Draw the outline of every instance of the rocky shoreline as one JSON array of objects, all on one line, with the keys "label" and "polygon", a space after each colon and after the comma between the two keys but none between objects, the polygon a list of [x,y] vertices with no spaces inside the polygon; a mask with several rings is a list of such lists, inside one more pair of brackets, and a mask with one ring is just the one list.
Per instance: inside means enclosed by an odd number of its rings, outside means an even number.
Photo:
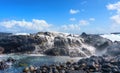
[{"label": "rocky shoreline", "polygon": [[[23,73],[120,73],[120,55],[116,56],[104,55],[100,56],[92,56],[88,58],[83,58],[76,62],[75,62],[72,60],[68,61],[64,63],[57,62],[53,64],[49,65],[46,64],[42,65],[35,66],[33,65],[29,65],[29,66],[24,68],[22,72]],[[0,62],[0,70],[4,70],[10,67],[11,65],[18,61],[10,57],[8,59],[1,61]]]},{"label": "rocky shoreline", "polygon": [[78,62],[69,61],[65,63],[58,63],[50,65],[45,65],[37,67],[31,65],[30,67],[26,67],[23,71],[23,73],[120,73],[120,54],[119,56],[111,57],[113,56],[104,55],[102,56],[92,56],[89,58],[80,59]]},{"label": "rocky shoreline", "polygon": [[[13,53],[20,54],[41,54],[49,56],[62,56],[81,57],[86,57],[90,56],[92,57],[88,58],[85,58],[81,59],[77,62],[69,62],[62,64],[58,64],[39,66],[40,67],[32,66],[28,67],[23,70],[24,73],[96,73],[94,72],[101,73],[120,73],[120,41],[114,41],[114,42],[108,39],[96,34],[89,34],[83,33],[80,35],[68,34],[62,33],[44,32],[38,32],[38,33],[27,35],[22,35],[4,34],[4,35],[0,33],[0,54],[9,54]],[[8,63],[6,59],[5,61],[0,61],[0,70],[3,70],[9,67],[7,63]],[[93,55],[103,55],[104,56],[92,56]],[[107,54],[105,55],[102,54]],[[11,60],[10,63],[12,62]]]},{"label": "rocky shoreline", "polygon": [[113,42],[111,40],[104,38],[99,35],[95,34],[90,34],[82,33],[81,35],[69,34],[62,33],[46,32],[38,32],[38,33],[27,35],[18,35],[8,34],[4,35],[0,33],[0,54],[5,54],[18,53],[33,54],[31,53],[39,54],[43,54],[53,56],[65,56],[80,57],[84,57],[89,56],[100,53],[104,54],[115,55],[119,55],[120,42],[119,41]]}]

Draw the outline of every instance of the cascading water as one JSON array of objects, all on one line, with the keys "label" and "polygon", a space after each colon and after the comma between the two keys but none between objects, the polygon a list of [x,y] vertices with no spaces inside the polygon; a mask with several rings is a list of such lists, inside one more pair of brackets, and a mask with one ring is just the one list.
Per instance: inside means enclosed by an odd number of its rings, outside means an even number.
[{"label": "cascading water", "polygon": [[[82,38],[78,35],[65,34],[61,33],[51,33],[53,32],[49,33],[49,35],[47,34],[48,35],[41,33],[43,34],[36,34],[40,37],[39,38],[45,39],[47,41],[43,41],[42,44],[38,45],[36,45],[36,48],[34,52],[38,52],[39,53],[38,51],[44,47],[44,51],[49,50],[47,49],[60,48],[61,50],[61,47],[67,50],[68,53],[69,51],[69,55],[72,55],[73,53],[77,55],[75,56],[81,56],[78,54],[82,54],[81,55],[86,57],[89,56],[96,54],[95,53],[95,48],[93,46],[87,45],[84,43],[84,39]],[[57,48],[56,46],[57,44]]]},{"label": "cascading water", "polygon": [[[82,47],[87,49],[91,54],[92,55],[95,55],[95,52],[96,48],[92,46],[84,44],[82,44]],[[90,56],[90,55],[86,55],[89,56]]]}]

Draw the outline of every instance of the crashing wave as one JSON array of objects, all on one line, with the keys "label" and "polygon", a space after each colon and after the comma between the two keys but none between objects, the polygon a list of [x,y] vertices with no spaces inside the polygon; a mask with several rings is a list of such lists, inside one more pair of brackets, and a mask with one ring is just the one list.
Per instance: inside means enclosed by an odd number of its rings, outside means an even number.
[{"label": "crashing wave", "polygon": [[28,33],[15,33],[12,35],[31,35]]},{"label": "crashing wave", "polygon": [[103,35],[99,35],[102,36],[104,38],[106,38],[112,41],[112,42],[116,41],[120,41],[120,35],[116,34],[105,34]]}]

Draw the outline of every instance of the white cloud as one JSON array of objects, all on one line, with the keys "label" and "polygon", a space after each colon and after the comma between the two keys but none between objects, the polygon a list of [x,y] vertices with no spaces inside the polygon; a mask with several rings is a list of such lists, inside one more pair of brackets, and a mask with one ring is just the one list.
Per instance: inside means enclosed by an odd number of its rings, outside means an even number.
[{"label": "white cloud", "polygon": [[95,21],[95,18],[89,18],[90,21]]},{"label": "white cloud", "polygon": [[12,28],[12,26],[14,26],[16,22],[15,20],[10,20],[12,21],[8,21],[0,22],[0,25],[2,25],[6,27],[7,28]]},{"label": "white cloud", "polygon": [[79,23],[81,25],[88,25],[89,23],[89,21],[85,20],[80,20]]},{"label": "white cloud", "polygon": [[77,19],[75,18],[70,18],[70,21],[75,21]]},{"label": "white cloud", "polygon": [[120,15],[115,15],[110,18],[114,21],[112,22],[115,22],[116,24],[120,24]]},{"label": "white cloud", "polygon": [[[81,20],[76,24],[63,25],[61,26],[63,30],[68,31],[77,31],[77,33],[80,29],[81,31],[81,27],[85,26],[84,27],[88,25],[93,21],[95,21],[95,18],[89,18],[89,20]],[[75,21],[77,19],[73,18],[70,18],[71,21]]]},{"label": "white cloud", "polygon": [[[49,24],[44,20],[32,19],[32,21],[26,21],[24,20],[20,21],[14,20],[4,21],[0,22],[0,25],[8,29],[12,29],[15,28],[19,30],[21,28],[22,28],[30,30],[36,30],[41,31],[39,30],[44,30],[45,27],[45,29],[51,26],[51,24]],[[21,29],[21,30],[22,30],[23,29]]]},{"label": "white cloud", "polygon": [[46,31],[55,31],[62,32],[60,31],[67,32],[71,32],[69,33],[75,32],[80,30],[80,25],[74,24],[65,25],[57,26],[47,23],[45,20],[32,19],[32,21],[20,20],[22,21],[15,20],[1,21],[0,23],[0,27],[4,27],[7,31],[12,32],[31,32]]},{"label": "white cloud", "polygon": [[[81,20],[76,24],[63,25],[61,26],[63,30],[65,30],[65,31],[70,31],[73,32],[74,31],[74,32],[79,32],[81,30],[81,27],[83,27],[83,26],[85,27],[86,26],[91,23],[91,21],[94,21],[95,20],[94,18],[89,18],[89,20]],[[89,21],[90,20],[90,21]]]},{"label": "white cloud", "polygon": [[33,19],[32,21],[34,25],[35,24],[40,25],[45,27],[49,27],[51,25],[49,24],[44,20]]},{"label": "white cloud", "polygon": [[[13,20],[1,21],[0,24],[0,29],[1,29],[5,31],[13,32],[22,33],[31,32],[46,31],[51,31],[62,32],[75,33],[79,33],[79,32],[81,29],[81,27],[86,27],[82,25],[87,25],[91,22],[88,20],[80,20],[80,23],[79,20],[76,24],[72,23],[74,24],[59,25],[61,26],[55,25],[53,25],[46,22],[45,20],[33,19],[31,21],[27,21],[23,19],[24,20]],[[75,18],[71,18],[72,22],[73,21],[77,20]]]},{"label": "white cloud", "polygon": [[79,32],[81,29],[81,27],[84,27],[91,23],[91,21],[95,21],[95,18],[89,18],[89,20],[81,20],[76,24],[63,25],[61,26],[64,31],[77,32]]},{"label": "white cloud", "polygon": [[120,2],[116,2],[118,3],[112,4],[107,5],[107,9],[110,10],[117,10],[117,13],[120,13]]},{"label": "white cloud", "polygon": [[81,2],[81,5],[85,5],[87,2],[88,1],[85,1]]},{"label": "white cloud", "polygon": [[70,14],[75,14],[79,13],[79,10],[70,9]]},{"label": "white cloud", "polygon": [[68,31],[73,31],[80,30],[80,25],[76,24],[70,24],[68,25],[63,25],[61,26],[63,30]]},{"label": "white cloud", "polygon": [[109,18],[113,21],[113,23],[118,25],[119,24],[120,26],[120,2],[116,2],[118,3],[110,4],[109,4],[106,6],[108,10],[115,10],[116,12],[114,15]]}]

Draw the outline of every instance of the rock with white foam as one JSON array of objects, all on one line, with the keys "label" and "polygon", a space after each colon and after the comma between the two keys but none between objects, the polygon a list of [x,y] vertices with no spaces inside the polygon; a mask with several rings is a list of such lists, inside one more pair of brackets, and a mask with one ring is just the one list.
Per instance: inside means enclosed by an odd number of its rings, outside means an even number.
[{"label": "rock with white foam", "polygon": [[112,41],[112,42],[116,41],[120,41],[120,35],[116,34],[105,34],[103,35],[99,35],[102,36],[104,38],[106,38]]}]

